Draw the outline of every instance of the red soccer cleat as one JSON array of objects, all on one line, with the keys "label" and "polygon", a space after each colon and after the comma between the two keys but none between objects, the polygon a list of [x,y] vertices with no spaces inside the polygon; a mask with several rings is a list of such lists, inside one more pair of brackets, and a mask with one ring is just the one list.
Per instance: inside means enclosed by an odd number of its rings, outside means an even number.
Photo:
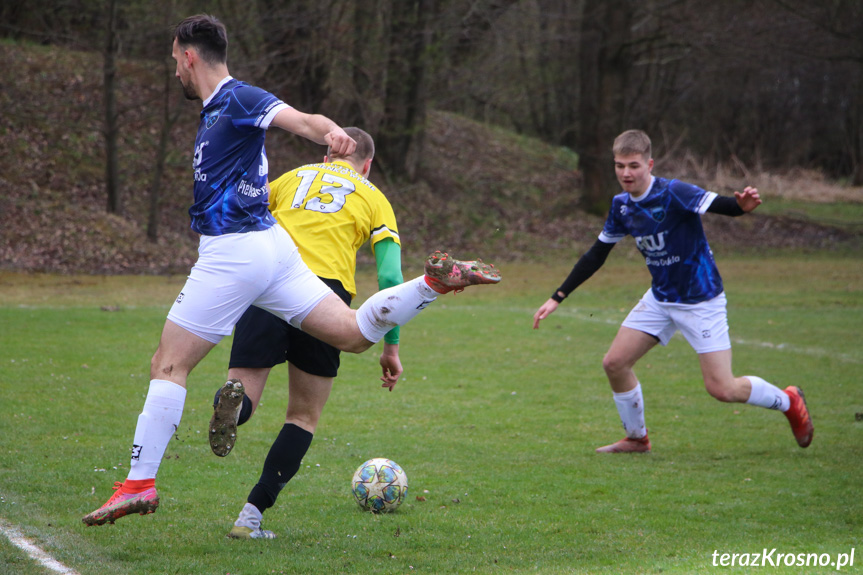
[{"label": "red soccer cleat", "polygon": [[790,397],[790,408],[784,412],[790,423],[794,436],[800,447],[805,448],[809,446],[813,437],[814,429],[802,389],[796,386],[789,386],[783,391]]},{"label": "red soccer cleat", "polygon": [[651,452],[651,444],[647,435],[641,438],[631,438],[627,437],[612,444],[597,448],[596,453],[647,453]]},{"label": "red soccer cleat", "polygon": [[493,265],[484,263],[480,260],[470,261],[460,261],[453,258],[446,253],[437,251],[427,257],[425,264],[425,280],[437,292],[443,294],[452,291],[460,292],[466,287],[473,285],[488,284],[495,284],[501,282],[501,276],[499,272]]},{"label": "red soccer cleat", "polygon": [[142,491],[135,493],[124,492],[124,483],[115,482],[114,486],[115,492],[103,506],[87,515],[82,520],[87,526],[102,525],[107,522],[113,524],[115,520],[129,514],[136,513],[143,515],[155,512],[159,505],[159,497],[153,484]]}]

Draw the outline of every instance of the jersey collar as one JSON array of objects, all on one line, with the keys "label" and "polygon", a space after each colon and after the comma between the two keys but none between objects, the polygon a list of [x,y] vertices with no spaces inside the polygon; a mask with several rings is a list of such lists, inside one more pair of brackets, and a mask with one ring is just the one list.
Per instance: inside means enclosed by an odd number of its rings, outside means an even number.
[{"label": "jersey collar", "polygon": [[329,163],[333,165],[338,165],[346,168],[352,171],[357,172],[354,168],[350,163],[345,160],[331,160]]},{"label": "jersey collar", "polygon": [[651,180],[647,189],[644,193],[639,196],[634,196],[630,195],[630,199],[634,202],[639,202],[645,199],[649,194],[655,182],[655,176],[651,176]]},{"label": "jersey collar", "polygon": [[215,94],[217,94],[220,90],[225,84],[233,79],[231,75],[229,75],[222,79],[211,94],[205,99],[203,103],[203,107],[207,106]]}]

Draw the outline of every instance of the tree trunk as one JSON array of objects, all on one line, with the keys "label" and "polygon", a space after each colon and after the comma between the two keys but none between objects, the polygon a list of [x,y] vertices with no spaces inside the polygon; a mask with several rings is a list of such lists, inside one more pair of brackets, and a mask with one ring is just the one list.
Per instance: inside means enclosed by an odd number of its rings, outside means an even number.
[{"label": "tree trunk", "polygon": [[105,172],[107,196],[107,213],[120,214],[122,207],[119,186],[117,141],[118,137],[118,124],[115,83],[116,67],[115,62],[117,50],[116,15],[117,9],[115,0],[108,0],[107,11],[107,18],[106,41],[103,64],[105,128],[105,143],[106,157]]},{"label": "tree trunk", "polygon": [[584,182],[583,208],[599,216],[608,210],[614,188],[611,147],[614,139],[624,128],[625,108],[625,92],[630,64],[628,53],[628,44],[630,37],[631,3],[624,0],[606,0],[587,5],[583,16],[580,53],[581,77],[579,110],[580,124],[578,149]]},{"label": "tree trunk", "polygon": [[170,133],[180,114],[181,107],[177,106],[172,115],[170,108],[170,100],[173,76],[170,64],[165,60],[165,79],[163,105],[163,116],[160,137],[156,153],[154,170],[150,185],[150,201],[147,228],[147,239],[152,243],[156,243],[158,239],[158,221],[162,181],[166,160],[169,150]]},{"label": "tree trunk", "polygon": [[385,112],[379,136],[380,145],[377,149],[383,165],[392,174],[407,175],[412,181],[417,177],[419,164],[422,153],[424,127],[426,118],[426,89],[428,58],[426,53],[431,37],[431,22],[433,18],[434,0],[392,0],[389,30],[390,43],[384,108]]}]

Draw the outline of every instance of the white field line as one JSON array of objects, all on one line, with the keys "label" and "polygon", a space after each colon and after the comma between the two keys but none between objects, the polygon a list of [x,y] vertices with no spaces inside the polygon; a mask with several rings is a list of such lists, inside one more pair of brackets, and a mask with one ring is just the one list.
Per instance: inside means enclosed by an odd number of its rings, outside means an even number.
[{"label": "white field line", "polygon": [[[759,347],[771,350],[821,358],[827,357],[840,362],[855,364],[863,364],[863,356],[840,353],[828,349],[813,347],[802,347],[791,344],[749,340],[731,336],[732,344],[748,347]],[[552,317],[542,320],[547,323],[555,317],[565,317],[587,322],[598,323],[619,327],[628,312],[621,312],[618,318],[598,317],[577,309],[557,309]],[[537,309],[519,308],[498,308],[494,310],[525,315],[525,323],[528,328],[532,328],[533,316]],[[470,311],[488,312],[490,308],[482,306],[462,305],[456,306],[445,304],[440,307]],[[674,337],[679,338],[683,337],[677,332]],[[730,329],[733,333],[733,325]]]},{"label": "white field line", "polygon": [[0,520],[0,533],[7,537],[11,543],[22,550],[32,559],[36,561],[52,572],[64,575],[79,575],[79,573],[73,569],[67,567],[53,558],[40,548],[31,542],[19,531],[14,527]]}]

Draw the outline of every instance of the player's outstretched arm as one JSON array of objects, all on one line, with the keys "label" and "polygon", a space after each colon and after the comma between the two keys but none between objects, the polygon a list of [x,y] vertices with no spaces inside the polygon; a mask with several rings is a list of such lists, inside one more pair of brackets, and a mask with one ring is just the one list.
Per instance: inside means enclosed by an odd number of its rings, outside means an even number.
[{"label": "player's outstretched arm", "polygon": [[554,300],[549,298],[537,311],[534,315],[534,319],[533,328],[538,330],[540,321],[546,318],[558,308],[559,303]]},{"label": "player's outstretched arm", "polygon": [[388,388],[390,392],[396,384],[403,371],[398,352],[399,348],[399,344],[392,344],[384,343],[384,350],[380,358],[380,364],[382,368],[382,374],[381,381],[385,383],[381,387]]},{"label": "player's outstretched arm", "polygon": [[[378,288],[382,290],[403,283],[403,276],[401,268],[401,253],[400,246],[391,238],[386,238],[376,243],[373,248],[376,263],[378,278]],[[403,367],[399,358],[399,341],[400,331],[398,325],[384,337],[384,350],[380,358],[380,363],[382,370],[382,387],[392,390],[403,371]]]},{"label": "player's outstretched arm", "polygon": [[356,147],[356,142],[345,133],[343,129],[330,119],[320,114],[307,114],[292,108],[285,108],[278,113],[273,120],[272,124],[285,130],[306,138],[319,144],[330,146],[333,155],[343,157],[352,154]]},{"label": "player's outstretched arm", "polygon": [[748,213],[756,209],[762,202],[757,188],[749,186],[747,186],[742,193],[735,191],[735,197],[739,206],[744,212]]}]

